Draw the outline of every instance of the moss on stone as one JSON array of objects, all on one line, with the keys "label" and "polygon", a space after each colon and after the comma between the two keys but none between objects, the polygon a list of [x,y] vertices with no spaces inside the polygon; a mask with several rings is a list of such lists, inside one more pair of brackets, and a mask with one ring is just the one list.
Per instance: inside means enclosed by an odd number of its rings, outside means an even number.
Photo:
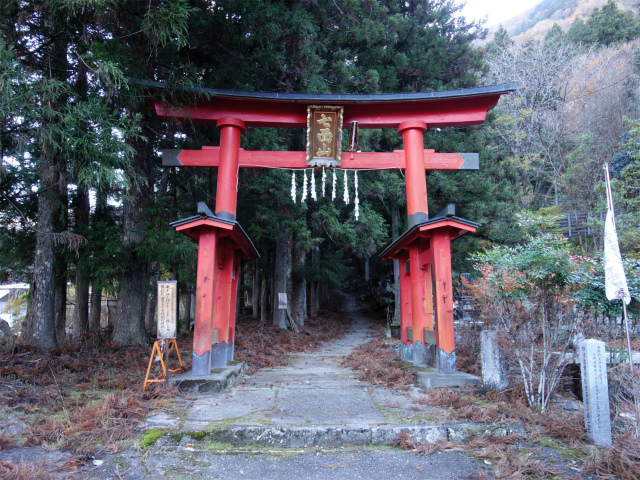
[{"label": "moss on stone", "polygon": [[146,431],[143,437],[140,441],[140,447],[146,448],[152,445],[161,437],[166,434],[170,430],[166,429],[159,429],[151,429]]}]

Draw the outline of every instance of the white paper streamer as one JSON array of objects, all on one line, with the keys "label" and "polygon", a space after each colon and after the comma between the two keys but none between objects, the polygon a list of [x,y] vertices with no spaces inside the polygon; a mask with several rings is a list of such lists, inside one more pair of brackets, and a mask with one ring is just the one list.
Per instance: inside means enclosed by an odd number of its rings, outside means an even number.
[{"label": "white paper streamer", "polygon": [[307,177],[306,170],[305,168],[303,175],[303,190],[302,195],[301,202],[304,202],[306,200],[308,191],[308,182]]},{"label": "white paper streamer", "polygon": [[322,196],[324,199],[325,195],[325,191],[326,175],[325,168],[323,165],[322,170]]},{"label": "white paper streamer", "polygon": [[348,189],[348,181],[347,170],[344,170],[344,192],[343,199],[345,204],[349,204],[350,202],[349,194]]},{"label": "white paper streamer", "polygon": [[296,204],[296,184],[295,171],[292,171],[292,179],[291,192],[291,196],[294,204],[295,202]]},{"label": "white paper streamer", "polygon": [[354,199],[355,207],[355,217],[357,221],[359,218],[359,203],[358,184],[358,180],[357,171],[358,170],[354,171],[354,176],[355,196],[355,201]]},{"label": "white paper streamer", "polygon": [[314,170],[312,169],[310,174],[311,190],[311,197],[312,199],[317,201],[316,189],[315,178]]},{"label": "white paper streamer", "polygon": [[332,193],[332,201],[335,200],[336,196],[336,188],[337,178],[335,169],[333,169],[333,174]]}]

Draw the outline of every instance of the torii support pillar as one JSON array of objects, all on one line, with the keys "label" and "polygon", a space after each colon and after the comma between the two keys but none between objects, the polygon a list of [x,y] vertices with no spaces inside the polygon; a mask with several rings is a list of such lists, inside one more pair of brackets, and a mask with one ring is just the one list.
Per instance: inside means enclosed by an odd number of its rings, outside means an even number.
[{"label": "torii support pillar", "polygon": [[[381,255],[383,259],[397,259],[405,264],[408,257],[411,288],[407,288],[406,267],[401,270],[400,286],[401,308],[411,305],[411,318],[401,310],[401,320],[402,340],[407,347],[412,349],[413,364],[424,365],[428,362],[427,352],[434,347],[438,374],[454,373],[456,369],[455,344],[453,317],[453,305],[450,242],[468,232],[475,232],[480,225],[451,215],[445,218],[439,217],[415,225],[390,245]],[[416,322],[416,311],[421,318]],[[435,309],[435,325],[432,319]]]},{"label": "torii support pillar", "polygon": [[413,362],[413,356],[412,343],[407,336],[407,331],[412,328],[411,282],[410,273],[409,255],[407,251],[403,250],[398,257],[400,266],[399,279],[400,294],[401,330],[401,340],[403,344],[401,352],[401,361]]},{"label": "torii support pillar", "polygon": [[196,303],[192,375],[209,375],[212,368],[224,367],[232,357],[233,331],[235,320],[235,300],[237,293],[237,281],[240,259],[256,259],[260,256],[248,236],[236,221],[215,216],[203,202],[198,202],[198,215],[171,223],[174,228],[192,238],[198,242],[198,261],[196,291]]}]

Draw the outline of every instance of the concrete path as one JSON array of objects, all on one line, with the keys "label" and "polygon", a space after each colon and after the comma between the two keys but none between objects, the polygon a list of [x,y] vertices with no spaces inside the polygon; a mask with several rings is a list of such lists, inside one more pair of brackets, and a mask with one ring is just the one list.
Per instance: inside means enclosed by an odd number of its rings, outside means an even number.
[{"label": "concrete path", "polygon": [[187,416],[186,428],[202,427],[212,422],[231,421],[238,425],[285,425],[289,426],[320,425],[375,425],[386,422],[385,416],[375,402],[386,400],[373,391],[378,390],[360,382],[351,371],[341,366],[341,362],[355,347],[371,340],[373,332],[367,320],[358,314],[354,299],[348,298],[345,303],[345,313],[352,322],[348,333],[343,337],[324,346],[314,353],[293,353],[287,366],[261,370],[233,386],[223,393],[212,395],[202,395],[190,406]]},{"label": "concrete path", "polygon": [[147,427],[168,428],[182,435],[198,437],[204,431],[210,440],[238,446],[253,445],[284,448],[319,447],[339,447],[345,445],[389,445],[403,431],[413,435],[417,441],[434,441],[440,438],[459,440],[468,437],[471,430],[477,435],[477,426],[466,424],[443,424],[442,409],[422,405],[418,402],[425,394],[414,387],[404,390],[360,382],[352,371],[341,365],[345,357],[358,346],[371,340],[375,332],[366,318],[359,314],[355,300],[345,296],[344,312],[350,326],[346,335],[325,345],[313,353],[292,354],[287,366],[261,370],[245,377],[223,392],[199,395],[197,400],[180,405],[181,409],[154,415],[147,420]]},{"label": "concrete path", "polygon": [[325,345],[316,352],[291,355],[288,365],[259,371],[243,378],[222,393],[200,395],[192,402],[187,401],[148,419],[147,427],[165,428],[170,431],[155,442],[142,459],[140,453],[132,451],[106,458],[105,466],[93,470],[94,479],[111,474],[116,461],[128,467],[119,471],[121,478],[189,478],[262,479],[291,478],[308,479],[386,479],[391,478],[424,479],[458,479],[477,474],[485,466],[470,456],[455,452],[440,452],[425,458],[388,446],[404,430],[418,440],[465,439],[470,425],[444,425],[440,409],[424,406],[417,402],[424,394],[416,388],[397,390],[360,382],[352,371],[340,365],[344,358],[356,347],[371,340],[375,332],[367,320],[359,314],[354,299],[345,298],[345,316],[351,323],[346,335]]}]

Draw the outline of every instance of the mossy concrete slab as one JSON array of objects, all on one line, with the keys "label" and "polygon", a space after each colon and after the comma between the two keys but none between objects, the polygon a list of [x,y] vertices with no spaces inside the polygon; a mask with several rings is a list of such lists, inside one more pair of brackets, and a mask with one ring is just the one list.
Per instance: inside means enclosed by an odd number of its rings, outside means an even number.
[{"label": "mossy concrete slab", "polygon": [[478,385],[482,385],[482,378],[463,372],[458,372],[447,374],[439,374],[435,371],[431,369],[426,369],[424,370],[420,370],[415,373],[416,379],[416,384],[421,386],[428,390],[446,387],[461,387]]},{"label": "mossy concrete slab", "polygon": [[190,372],[183,373],[169,378],[169,385],[178,386],[179,390],[196,393],[200,393],[221,392],[234,383],[240,375],[247,367],[246,362],[230,362],[226,367],[222,368],[213,369],[210,375],[194,375]]}]

